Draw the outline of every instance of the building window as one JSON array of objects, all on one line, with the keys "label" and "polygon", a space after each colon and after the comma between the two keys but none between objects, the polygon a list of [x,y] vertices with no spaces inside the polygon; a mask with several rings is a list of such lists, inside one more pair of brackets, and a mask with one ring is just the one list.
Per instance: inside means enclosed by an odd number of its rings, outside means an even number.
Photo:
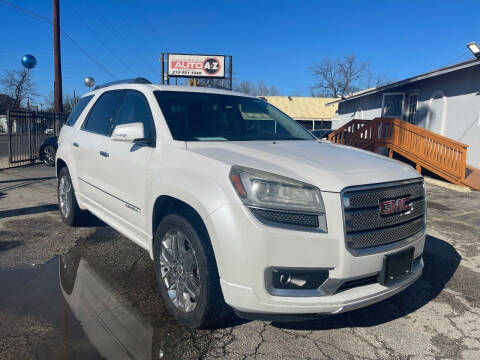
[{"label": "building window", "polygon": [[383,93],[382,114],[383,117],[402,118],[403,108],[404,93]]},{"label": "building window", "polygon": [[416,122],[417,103],[418,99],[418,93],[413,93],[415,94],[410,94],[408,98],[408,116],[407,121],[410,123],[415,124]]},{"label": "building window", "polygon": [[315,120],[314,123],[314,130],[321,129],[331,129],[332,127],[332,121],[330,120]]},{"label": "building window", "polygon": [[313,128],[313,122],[310,120],[297,120],[298,123],[304,127],[304,128],[308,130],[312,130]]}]

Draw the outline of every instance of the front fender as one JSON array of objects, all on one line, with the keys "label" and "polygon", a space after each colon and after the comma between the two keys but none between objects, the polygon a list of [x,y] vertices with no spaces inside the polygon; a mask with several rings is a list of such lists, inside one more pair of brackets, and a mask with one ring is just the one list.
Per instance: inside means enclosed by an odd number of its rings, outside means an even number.
[{"label": "front fender", "polygon": [[[149,218],[149,229],[152,229],[153,211],[156,199],[161,196],[169,196],[177,199],[191,206],[200,216],[203,220],[209,234],[212,247],[218,263],[221,259],[216,255],[221,253],[221,245],[213,234],[215,233],[211,226],[211,222],[206,221],[210,214],[227,203],[232,202],[239,202],[229,181],[228,176],[230,169],[228,165],[218,162],[203,166],[197,163],[194,170],[182,166],[163,168],[161,176],[155,176],[152,185],[154,195],[151,203],[149,207],[151,211]],[[199,158],[199,163],[203,162]]]}]

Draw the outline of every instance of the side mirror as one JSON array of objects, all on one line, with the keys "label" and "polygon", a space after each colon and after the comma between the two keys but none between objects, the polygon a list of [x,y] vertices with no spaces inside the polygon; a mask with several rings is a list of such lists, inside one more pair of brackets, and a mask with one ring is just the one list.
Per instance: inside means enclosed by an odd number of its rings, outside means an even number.
[{"label": "side mirror", "polygon": [[111,139],[117,141],[121,141],[134,142],[135,140],[144,139],[144,128],[143,123],[139,122],[135,122],[137,123],[132,123],[124,124],[116,126],[111,136]]}]

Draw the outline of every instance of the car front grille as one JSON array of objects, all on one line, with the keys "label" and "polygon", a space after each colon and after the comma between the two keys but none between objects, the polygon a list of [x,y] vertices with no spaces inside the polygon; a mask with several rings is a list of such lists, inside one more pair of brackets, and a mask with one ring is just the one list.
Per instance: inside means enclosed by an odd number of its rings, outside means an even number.
[{"label": "car front grille", "polygon": [[[345,220],[346,244],[349,249],[356,250],[366,249],[397,242],[412,236],[424,230],[425,226],[425,200],[423,180],[416,180],[410,182],[383,184],[375,186],[352,188],[346,188],[342,193],[342,198]],[[407,211],[401,211],[387,215],[381,215],[380,210],[380,202],[386,200],[397,199],[409,196],[409,204],[411,208]]]}]

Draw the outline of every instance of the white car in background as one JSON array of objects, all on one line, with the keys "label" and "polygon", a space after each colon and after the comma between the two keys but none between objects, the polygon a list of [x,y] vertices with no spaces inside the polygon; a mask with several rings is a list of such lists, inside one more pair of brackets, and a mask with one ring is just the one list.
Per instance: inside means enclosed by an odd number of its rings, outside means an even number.
[{"label": "white car in background", "polygon": [[373,153],[318,140],[292,119],[265,101],[243,94],[215,89],[153,85],[142,78],[102,86],[82,97],[60,133],[56,160],[60,214],[67,224],[74,225],[82,216],[82,210],[88,210],[147,251],[154,261],[159,289],[168,309],[179,322],[187,326],[197,328],[214,324],[231,308],[243,318],[296,319],[344,312],[378,302],[403,290],[420,277],[423,267],[422,256],[425,238],[425,192],[422,178],[409,166]]}]

